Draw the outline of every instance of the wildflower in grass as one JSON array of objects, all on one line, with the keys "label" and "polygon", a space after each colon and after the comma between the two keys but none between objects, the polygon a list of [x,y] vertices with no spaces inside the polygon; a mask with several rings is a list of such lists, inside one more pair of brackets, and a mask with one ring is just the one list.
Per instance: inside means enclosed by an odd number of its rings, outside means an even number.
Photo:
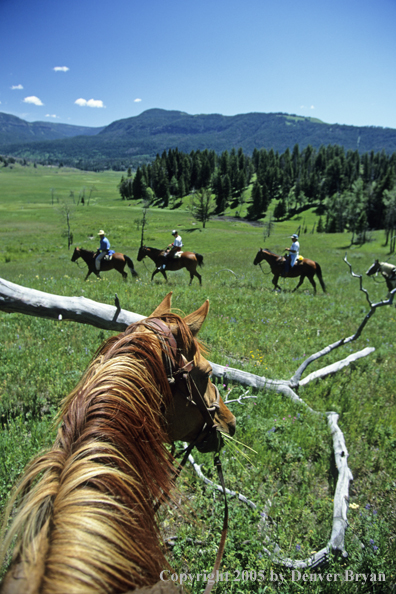
[{"label": "wildflower in grass", "polygon": [[301,549],[301,545],[297,544],[296,546],[296,550],[299,551]]},{"label": "wildflower in grass", "polygon": [[358,509],[359,507],[359,505],[355,503],[351,503],[349,506],[350,509]]},{"label": "wildflower in grass", "polygon": [[370,504],[366,504],[365,509],[368,509],[366,510],[370,509],[371,505]]}]

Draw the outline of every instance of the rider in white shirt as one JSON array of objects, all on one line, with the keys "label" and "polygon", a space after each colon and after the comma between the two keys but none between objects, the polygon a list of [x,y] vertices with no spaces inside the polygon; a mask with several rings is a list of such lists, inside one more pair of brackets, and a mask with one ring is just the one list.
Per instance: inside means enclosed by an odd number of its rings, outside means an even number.
[{"label": "rider in white shirt", "polygon": [[[183,246],[182,239],[177,230],[173,230],[171,234],[175,237],[173,243],[169,244],[167,249],[164,254],[164,258],[173,258],[176,252],[180,251]],[[166,266],[166,262],[165,262],[157,269],[160,269],[165,270]]]},{"label": "rider in white shirt", "polygon": [[299,255],[300,244],[299,243],[297,234],[293,234],[291,237],[292,241],[292,244],[290,248],[285,248],[285,250],[289,252],[289,256],[287,258],[286,256],[285,269],[285,274],[287,274],[289,270],[289,269],[293,267]]}]

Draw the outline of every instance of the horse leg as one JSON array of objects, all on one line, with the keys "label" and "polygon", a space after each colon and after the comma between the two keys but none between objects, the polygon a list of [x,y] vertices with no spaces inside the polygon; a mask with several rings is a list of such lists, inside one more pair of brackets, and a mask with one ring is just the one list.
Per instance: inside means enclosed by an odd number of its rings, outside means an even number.
[{"label": "horse leg", "polygon": [[[300,278],[300,280],[298,284],[293,290],[292,292],[295,292],[302,284],[305,278],[305,275],[302,275]],[[316,288],[314,284],[314,286],[316,292]],[[310,281],[312,282],[311,278]]]},{"label": "horse leg", "polygon": [[162,268],[160,269],[156,268],[153,273],[151,278],[151,282],[152,281],[155,275],[159,272],[164,276],[166,283],[167,281],[167,277],[165,272]]},{"label": "horse leg", "polygon": [[316,294],[316,284],[313,277],[307,277],[310,282],[312,285],[314,289],[314,294]]},{"label": "horse leg", "polygon": [[94,273],[95,273],[98,278],[101,278],[99,272],[95,270],[89,270],[84,280],[86,281],[91,274]]},{"label": "horse leg", "polygon": [[274,286],[274,292],[277,288],[281,291],[282,290],[280,286],[278,284],[279,275],[274,275],[273,280],[272,278],[272,283]]},{"label": "horse leg", "polygon": [[[200,286],[202,286],[202,277],[196,270],[195,273],[195,277],[196,275],[199,280]],[[191,285],[191,282],[190,283]]]}]

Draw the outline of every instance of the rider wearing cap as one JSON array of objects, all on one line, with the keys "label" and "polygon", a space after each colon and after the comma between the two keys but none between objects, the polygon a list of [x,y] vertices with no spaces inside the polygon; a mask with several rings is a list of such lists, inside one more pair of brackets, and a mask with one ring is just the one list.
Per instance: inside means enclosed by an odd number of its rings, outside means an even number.
[{"label": "rider wearing cap", "polygon": [[95,266],[97,271],[100,271],[101,262],[103,258],[107,255],[110,249],[110,244],[109,240],[105,237],[105,232],[101,229],[98,234],[100,238],[100,245],[98,250],[98,254],[95,258]]},{"label": "rider wearing cap", "polygon": [[[179,251],[180,251],[183,246],[182,239],[177,230],[173,230],[171,234],[175,237],[173,243],[169,244],[167,248],[164,253],[164,258],[173,258],[175,253]],[[157,269],[161,269],[164,270],[166,266],[166,261]]]},{"label": "rider wearing cap", "polygon": [[287,274],[289,270],[289,269],[293,267],[299,255],[300,244],[299,243],[297,234],[293,234],[291,237],[292,240],[292,244],[290,248],[285,248],[285,250],[289,252],[289,254],[286,258],[285,265],[285,274]]}]

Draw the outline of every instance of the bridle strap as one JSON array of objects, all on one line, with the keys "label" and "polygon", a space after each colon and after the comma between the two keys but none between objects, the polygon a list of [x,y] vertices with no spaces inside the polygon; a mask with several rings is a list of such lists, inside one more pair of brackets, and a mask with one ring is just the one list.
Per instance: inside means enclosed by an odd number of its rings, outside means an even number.
[{"label": "bridle strap", "polygon": [[[169,355],[166,348],[167,361],[169,368],[169,373],[168,378],[171,389],[177,386],[180,391],[185,394],[188,400],[196,405],[201,413],[205,421],[204,427],[195,439],[187,447],[184,451],[182,460],[175,472],[174,480],[176,480],[184,467],[193,448],[199,443],[203,441],[208,433],[216,427],[213,417],[210,413],[214,413],[220,407],[220,394],[218,388],[213,384],[216,394],[216,402],[210,407],[207,406],[202,395],[191,376],[191,371],[193,367],[193,361],[187,362],[182,366],[179,366],[187,360],[181,354],[178,361],[177,345],[176,340],[168,326],[161,320],[155,318],[147,320],[144,325],[151,327],[156,326],[158,327],[165,340],[163,342],[168,344],[170,351]],[[222,532],[214,566],[212,573],[215,575],[219,568],[223,556],[228,527],[228,505],[226,495],[226,491],[222,467],[218,451],[215,455],[214,461],[224,496],[224,514]],[[203,594],[209,594],[215,583],[213,579],[212,583],[208,583]],[[156,512],[163,501],[161,497],[154,506],[154,512]],[[187,388],[187,393],[183,390],[185,385]],[[179,367],[175,369],[178,363]]]},{"label": "bridle strap", "polygon": [[[218,453],[215,456],[214,463],[217,469],[218,475],[223,492],[224,496],[224,513],[223,524],[220,542],[217,553],[215,562],[212,573],[215,576],[220,566],[224,551],[228,527],[228,505],[227,501],[225,484],[224,479],[221,462]],[[208,583],[203,594],[209,594],[211,591],[216,581],[212,579],[212,583]]]}]

